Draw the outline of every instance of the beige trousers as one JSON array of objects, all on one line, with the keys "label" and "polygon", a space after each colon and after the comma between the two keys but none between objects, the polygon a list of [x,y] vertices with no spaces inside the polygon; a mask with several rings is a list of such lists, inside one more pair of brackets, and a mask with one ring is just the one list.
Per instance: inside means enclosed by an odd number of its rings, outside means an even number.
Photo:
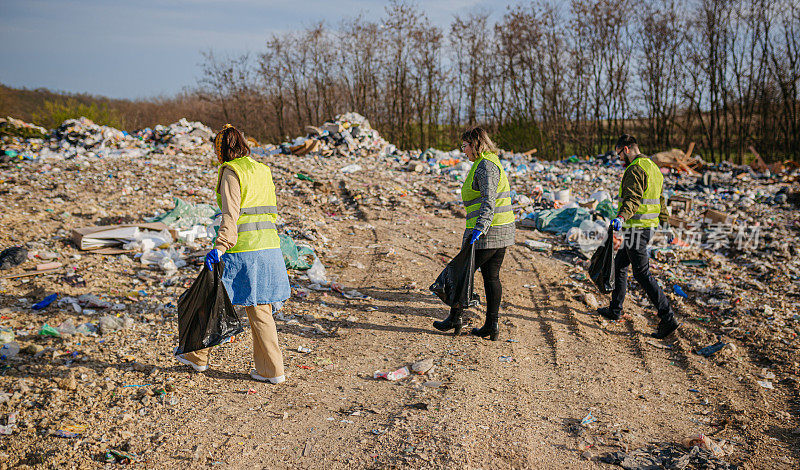
[{"label": "beige trousers", "polygon": [[[253,353],[256,372],[263,377],[272,378],[284,375],[284,369],[282,352],[279,346],[276,326],[272,314],[272,306],[268,305],[245,306],[245,310],[249,319],[253,340]],[[200,350],[187,353],[183,356],[190,361],[200,366],[208,365],[210,348]]]}]

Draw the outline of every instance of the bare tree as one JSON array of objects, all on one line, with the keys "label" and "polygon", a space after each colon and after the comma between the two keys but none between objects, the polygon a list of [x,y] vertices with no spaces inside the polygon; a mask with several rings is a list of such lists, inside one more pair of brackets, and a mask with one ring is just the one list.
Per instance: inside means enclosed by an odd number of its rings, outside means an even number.
[{"label": "bare tree", "polygon": [[487,46],[489,39],[488,20],[489,14],[485,12],[480,13],[472,13],[465,17],[456,16],[450,28],[450,39],[454,57],[459,109],[460,113],[463,105],[466,115],[466,123],[475,124],[478,120],[479,93],[486,60],[490,50]]},{"label": "bare tree", "polygon": [[424,149],[432,144],[434,139],[431,133],[435,130],[439,120],[443,91],[439,77],[443,74],[441,62],[441,51],[443,35],[440,29],[430,24],[429,19],[425,18],[423,22],[412,33],[412,98],[415,110],[418,131],[419,147]]},{"label": "bare tree", "polygon": [[657,147],[666,148],[671,142],[679,109],[681,93],[681,84],[684,80],[684,51],[686,22],[684,16],[680,12],[685,10],[685,5],[674,0],[662,0],[653,4],[643,4],[636,37],[636,45],[639,53],[635,55],[638,72],[638,80],[645,119],[647,123],[651,143]]},{"label": "bare tree", "polygon": [[556,158],[573,153],[590,154],[606,151],[620,132],[634,132],[646,147],[656,149],[698,142],[697,150],[713,159],[744,158],[747,147],[754,145],[769,155],[800,158],[800,46],[800,6],[796,0],[572,0],[567,3],[550,0],[538,0],[508,8],[494,25],[488,11],[477,11],[456,16],[445,31],[433,24],[416,4],[403,0],[392,0],[378,22],[358,17],[341,21],[335,29],[320,22],[300,31],[273,35],[254,64],[247,55],[230,58],[206,51],[196,93],[211,122],[236,121],[249,132],[275,141],[302,133],[306,124],[318,124],[350,109],[364,114],[389,140],[404,148],[457,145],[461,128],[479,123],[491,129],[500,145],[517,151],[540,146],[542,154]]}]

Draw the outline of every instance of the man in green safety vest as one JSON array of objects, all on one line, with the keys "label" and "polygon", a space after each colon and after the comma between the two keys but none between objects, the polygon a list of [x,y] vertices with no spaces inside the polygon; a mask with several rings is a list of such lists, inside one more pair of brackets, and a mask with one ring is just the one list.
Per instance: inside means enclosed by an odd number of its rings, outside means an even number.
[{"label": "man in green safety vest", "polygon": [[660,223],[664,226],[668,221],[665,202],[662,192],[663,186],[663,176],[658,166],[648,157],[640,153],[636,139],[625,133],[617,140],[615,153],[624,160],[626,166],[619,192],[621,201],[617,217],[611,221],[611,226],[614,230],[623,232],[623,241],[614,259],[615,283],[610,307],[599,308],[598,313],[609,320],[620,320],[627,287],[628,266],[632,267],[634,277],[643,288],[651,302],[657,309],[660,320],[657,330],[652,336],[661,339],[673,333],[679,326],[667,299],[658,283],[649,270],[649,258],[647,248],[653,233]]}]

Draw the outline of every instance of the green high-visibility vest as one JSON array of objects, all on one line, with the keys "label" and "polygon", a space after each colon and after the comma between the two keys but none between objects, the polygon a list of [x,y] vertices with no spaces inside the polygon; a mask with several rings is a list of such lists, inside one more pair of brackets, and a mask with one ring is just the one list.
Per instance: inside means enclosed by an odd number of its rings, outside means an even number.
[{"label": "green high-visibility vest", "polygon": [[218,205],[222,208],[222,198],[219,192],[222,170],[227,166],[235,171],[240,183],[241,195],[240,215],[237,221],[237,243],[226,252],[230,253],[243,252],[275,248],[280,248],[280,241],[276,230],[277,210],[277,205],[274,185],[269,167],[246,156],[222,164],[219,169],[216,194]]},{"label": "green high-visibility vest", "polygon": [[512,211],[510,186],[505,172],[497,156],[490,152],[483,152],[473,164],[462,186],[461,191],[462,200],[467,212],[466,219],[466,228],[470,229],[475,227],[481,205],[484,200],[481,192],[473,189],[473,183],[474,173],[479,163],[483,160],[488,160],[497,166],[500,170],[501,177],[495,196],[495,211],[491,226],[499,226],[514,223],[515,217]]},{"label": "green high-visibility vest", "polygon": [[[659,215],[661,211],[660,201],[663,185],[663,175],[657,165],[648,157],[644,156],[639,156],[625,170],[634,165],[641,167],[647,174],[647,183],[640,206],[634,215],[624,222],[623,227],[628,228],[653,228],[658,226],[659,222]],[[619,195],[622,197],[622,185],[620,185]]]}]

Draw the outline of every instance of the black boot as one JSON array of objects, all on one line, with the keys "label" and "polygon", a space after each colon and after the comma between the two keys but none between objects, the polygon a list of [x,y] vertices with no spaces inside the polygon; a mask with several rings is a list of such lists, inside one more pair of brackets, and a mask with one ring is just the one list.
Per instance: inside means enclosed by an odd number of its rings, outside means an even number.
[{"label": "black boot", "polygon": [[656,332],[652,334],[652,337],[659,339],[664,339],[675,331],[680,325],[672,315],[668,317],[664,318],[660,321]]},{"label": "black boot", "polygon": [[484,338],[488,337],[492,341],[497,341],[499,335],[498,318],[498,314],[491,315],[487,314],[486,320],[484,325],[479,329],[473,328],[470,334]]},{"label": "black boot", "polygon": [[436,321],[432,324],[437,330],[445,332],[449,330],[454,329],[454,336],[460,335],[463,326],[462,319],[462,311],[455,311],[451,310],[450,314],[445,320],[441,321]]},{"label": "black boot", "polygon": [[610,307],[602,307],[597,310],[597,313],[603,317],[609,320],[616,321],[620,320],[621,316],[622,315],[616,315],[612,312]]}]

